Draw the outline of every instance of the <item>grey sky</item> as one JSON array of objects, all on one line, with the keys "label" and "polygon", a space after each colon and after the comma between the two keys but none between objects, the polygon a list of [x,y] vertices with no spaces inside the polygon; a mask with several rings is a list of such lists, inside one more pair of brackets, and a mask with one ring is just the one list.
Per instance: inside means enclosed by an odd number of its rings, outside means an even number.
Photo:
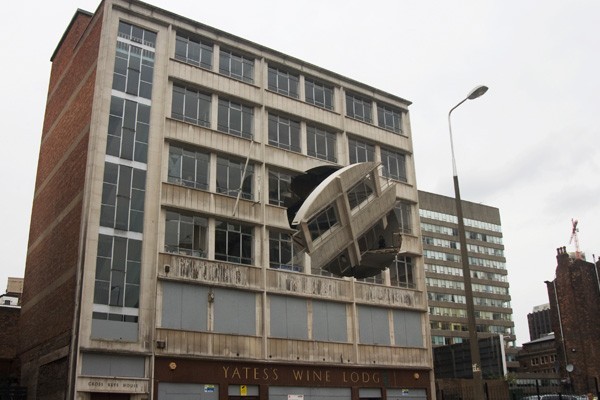
[{"label": "grey sky", "polygon": [[[589,260],[600,251],[600,188],[596,180],[600,171],[599,143],[600,85],[600,2],[594,0],[580,1],[427,1],[317,1],[193,2],[186,0],[151,0],[153,4],[363,82],[412,101],[410,112],[419,189],[453,196],[447,114],[475,85],[484,84],[491,88],[482,98],[465,103],[453,113],[452,121],[462,198],[500,208],[518,343],[529,341],[526,315],[534,306],[548,301],[544,281],[554,278],[556,247],[569,245],[571,217],[580,220],[580,243]],[[4,291],[7,276],[23,276],[37,158],[50,68],[50,56],[77,8],[95,12],[97,0],[63,0],[56,2],[10,2],[5,8],[5,20],[0,27],[0,51],[4,58],[0,66],[0,118],[3,134],[0,149],[0,178],[3,184],[2,230],[0,253],[6,256],[0,271],[0,291]]]}]

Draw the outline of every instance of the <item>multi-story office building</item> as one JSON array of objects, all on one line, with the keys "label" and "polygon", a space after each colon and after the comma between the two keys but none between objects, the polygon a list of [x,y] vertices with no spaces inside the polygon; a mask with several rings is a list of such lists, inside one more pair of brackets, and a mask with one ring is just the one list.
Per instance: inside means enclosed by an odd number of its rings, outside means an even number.
[{"label": "multi-story office building", "polygon": [[[77,11],[52,57],[52,66],[35,191],[23,299],[20,349],[22,380],[30,398],[125,399],[319,399],[423,399],[432,397],[432,357],[418,212],[408,101],[278,52],[164,10],[133,0],[104,0],[93,14]],[[340,182],[329,203],[315,203],[303,223],[305,252],[299,251],[285,208],[294,176],[319,166],[341,167],[360,162],[382,163],[364,173],[362,182],[347,188],[340,174],[329,180],[329,188]],[[332,251],[321,251],[318,265],[311,257],[311,248],[334,249],[352,262],[370,251],[371,260],[379,257],[364,221],[372,221],[372,202],[393,194],[392,209],[402,235],[402,251],[386,271],[360,279],[347,277],[343,257],[329,260]],[[377,217],[386,225],[390,214]]]},{"label": "multi-story office building", "polygon": [[[419,207],[429,305],[429,313],[433,346],[460,343],[468,339],[467,313],[455,201],[453,197],[419,191]],[[502,334],[508,346],[507,355],[510,367],[514,359],[514,352],[510,351],[515,339],[504,250],[499,209],[494,207],[462,201],[467,241],[478,336],[482,338]]]},{"label": "multi-story office building", "polygon": [[529,329],[530,340],[533,341],[540,338],[544,337],[552,333],[553,331],[551,323],[550,304],[546,302],[546,304],[536,306],[533,308],[532,313],[527,314],[528,325]]}]

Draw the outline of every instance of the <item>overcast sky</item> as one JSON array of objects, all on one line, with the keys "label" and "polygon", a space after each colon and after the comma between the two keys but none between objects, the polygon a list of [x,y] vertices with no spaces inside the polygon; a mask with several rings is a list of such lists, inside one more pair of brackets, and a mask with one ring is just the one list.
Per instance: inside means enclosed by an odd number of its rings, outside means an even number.
[{"label": "overcast sky", "polygon": [[[500,208],[517,340],[520,344],[529,340],[526,316],[533,306],[548,302],[544,281],[554,279],[557,246],[570,248],[571,218],[579,219],[579,241],[589,260],[600,253],[600,186],[597,181],[600,170],[600,2],[596,0],[494,1],[358,0],[314,1],[226,1],[152,0],[151,4],[275,49],[412,101],[410,114],[419,189],[453,196],[447,113],[476,86],[483,83],[491,88],[482,98],[466,102],[451,114],[462,198]],[[99,3],[95,0],[11,1],[4,8],[6,17],[0,27],[0,89],[0,121],[1,125],[0,168],[2,191],[0,254],[5,254],[0,269],[0,292],[4,292],[7,276],[23,276],[40,136],[53,51],[77,8],[94,12]]]}]

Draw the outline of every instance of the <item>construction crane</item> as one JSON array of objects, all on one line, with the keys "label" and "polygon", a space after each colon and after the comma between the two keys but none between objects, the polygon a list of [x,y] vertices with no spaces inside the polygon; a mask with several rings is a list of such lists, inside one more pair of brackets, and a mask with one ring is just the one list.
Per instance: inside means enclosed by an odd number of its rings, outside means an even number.
[{"label": "construction crane", "polygon": [[572,230],[571,237],[569,243],[570,244],[574,242],[576,250],[575,254],[575,258],[581,260],[582,258],[582,254],[580,250],[579,244],[578,233],[578,220],[576,219],[572,219]]}]

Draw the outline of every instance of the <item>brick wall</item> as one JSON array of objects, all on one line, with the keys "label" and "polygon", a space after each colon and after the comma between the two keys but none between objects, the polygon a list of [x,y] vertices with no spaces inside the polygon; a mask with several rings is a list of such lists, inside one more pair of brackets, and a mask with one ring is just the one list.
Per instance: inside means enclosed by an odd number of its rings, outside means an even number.
[{"label": "brick wall", "polygon": [[83,199],[96,71],[102,19],[101,13],[92,17],[87,13],[78,11],[71,22],[53,57],[48,97],[42,134],[32,213],[22,301],[22,311],[19,326],[19,351],[22,368],[22,385],[28,386],[28,393],[39,398],[56,393],[57,389],[41,379],[45,370],[52,371],[52,377],[66,385],[68,374],[68,359],[65,354],[71,340],[76,294],[76,272],[78,267]]},{"label": "brick wall", "polygon": [[[574,260],[561,248],[557,257],[558,265],[556,269],[556,280],[547,284],[552,313],[552,323],[556,336],[557,354],[560,361],[562,376],[570,378],[576,393],[586,393],[595,389],[594,377],[600,381],[600,293],[595,271],[600,269],[598,265],[581,260]],[[565,371],[566,364],[573,364],[574,370],[570,374]]]},{"label": "brick wall", "polygon": [[16,307],[10,307],[0,306],[0,335],[0,380],[17,376],[16,365],[16,351],[18,340],[18,325],[20,309]]}]

